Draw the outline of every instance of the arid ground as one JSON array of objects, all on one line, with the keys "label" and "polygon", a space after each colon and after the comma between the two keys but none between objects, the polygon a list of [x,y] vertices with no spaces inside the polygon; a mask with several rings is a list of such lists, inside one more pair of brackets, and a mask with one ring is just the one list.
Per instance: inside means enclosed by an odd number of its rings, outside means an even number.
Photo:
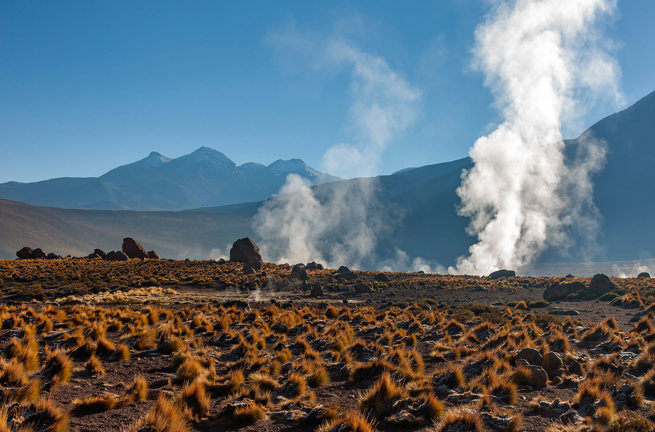
[{"label": "arid ground", "polygon": [[598,297],[584,292],[555,301],[544,301],[544,290],[565,284],[588,287],[591,279],[507,277],[497,279],[412,273],[379,273],[266,264],[259,272],[245,271],[240,263],[205,261],[133,260],[122,262],[71,258],[60,260],[0,260],[0,395],[3,407],[0,416],[0,431],[143,431],[370,431],[575,431],[655,431],[655,327],[653,323],[655,284],[650,278],[612,279],[612,289]]}]

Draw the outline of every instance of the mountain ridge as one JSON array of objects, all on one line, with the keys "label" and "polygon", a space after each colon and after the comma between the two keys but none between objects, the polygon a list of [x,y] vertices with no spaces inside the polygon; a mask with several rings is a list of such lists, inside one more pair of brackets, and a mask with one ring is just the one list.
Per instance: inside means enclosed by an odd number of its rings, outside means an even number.
[{"label": "mountain ridge", "polygon": [[177,210],[233,204],[244,201],[260,201],[274,195],[285,182],[287,174],[295,174],[304,178],[311,184],[316,185],[338,180],[338,178],[316,170],[300,159],[278,160],[267,166],[256,163],[246,163],[238,166],[222,152],[208,147],[201,147],[190,153],[176,158],[170,158],[154,151],[144,158],[112,169],[98,177],[64,177],[28,183],[8,182],[0,184],[0,198],[40,206],[66,208],[154,210]]}]

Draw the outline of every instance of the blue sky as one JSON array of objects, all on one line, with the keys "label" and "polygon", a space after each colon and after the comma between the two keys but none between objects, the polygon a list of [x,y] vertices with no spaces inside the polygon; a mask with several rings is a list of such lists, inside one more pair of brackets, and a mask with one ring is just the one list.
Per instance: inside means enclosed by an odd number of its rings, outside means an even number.
[{"label": "blue sky", "polygon": [[[490,7],[486,0],[316,2],[298,1],[225,2],[121,1],[4,1],[0,5],[0,181],[34,181],[63,176],[98,176],[116,166],[141,159],[154,150],[174,158],[206,145],[218,149],[238,163],[252,161],[268,164],[279,158],[299,157],[318,169],[324,168],[323,154],[337,143],[354,143],[361,137],[351,117],[356,96],[351,69],[324,59],[325,41],[338,39],[359,52],[378,60],[420,95],[413,104],[412,119],[389,139],[374,170],[384,175],[406,167],[446,161],[466,156],[477,137],[489,133],[500,120],[482,74],[471,66],[474,31]],[[627,105],[655,90],[655,31],[655,2],[651,0],[619,0],[616,16],[601,23],[622,71],[621,88]],[[599,119],[621,108],[611,99],[600,102],[564,132],[571,138]]]}]

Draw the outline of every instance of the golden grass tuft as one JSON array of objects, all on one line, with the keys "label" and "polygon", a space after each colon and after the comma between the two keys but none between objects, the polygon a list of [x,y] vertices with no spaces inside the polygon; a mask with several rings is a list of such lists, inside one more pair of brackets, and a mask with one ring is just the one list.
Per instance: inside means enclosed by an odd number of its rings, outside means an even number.
[{"label": "golden grass tuft", "polygon": [[371,410],[379,416],[383,417],[390,414],[391,405],[395,401],[407,396],[407,394],[404,388],[393,382],[389,373],[385,372],[374,386],[361,396],[360,407],[364,410]]},{"label": "golden grass tuft", "polygon": [[191,432],[185,414],[179,407],[172,403],[163,395],[158,398],[156,403],[146,416],[135,423],[128,428],[127,432],[135,432],[143,430],[162,432]]},{"label": "golden grass tuft", "polygon": [[317,432],[376,432],[374,424],[369,421],[364,415],[357,411],[347,411],[344,415],[328,421],[317,429]]},{"label": "golden grass tuft", "polygon": [[74,399],[72,402],[72,413],[75,415],[82,415],[103,412],[111,409],[115,407],[117,403],[117,399],[112,395],[105,395],[101,396],[91,396],[81,399]]},{"label": "golden grass tuft", "polygon": [[232,417],[235,421],[246,424],[253,424],[260,420],[266,419],[266,413],[262,407],[254,401],[250,400],[246,400],[245,405],[236,409],[233,414]]},{"label": "golden grass tuft", "polygon": [[186,409],[190,411],[192,416],[197,420],[208,416],[210,408],[210,397],[206,394],[204,385],[200,380],[196,380],[191,383],[185,385],[182,389],[178,398],[179,403]]}]

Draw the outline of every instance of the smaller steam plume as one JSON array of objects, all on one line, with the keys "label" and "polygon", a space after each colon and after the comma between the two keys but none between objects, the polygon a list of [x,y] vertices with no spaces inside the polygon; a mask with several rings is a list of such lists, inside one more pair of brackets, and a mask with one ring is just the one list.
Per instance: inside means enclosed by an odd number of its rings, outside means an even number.
[{"label": "smaller steam plume", "polygon": [[[259,237],[262,254],[268,260],[280,262],[305,262],[315,260],[334,266],[345,264],[357,267],[374,253],[379,232],[387,225],[382,212],[376,212],[376,181],[369,178],[356,179],[313,189],[301,177],[291,174],[278,194],[261,207],[254,219],[253,226]],[[382,154],[389,142],[413,122],[420,99],[420,92],[392,69],[382,58],[365,53],[343,40],[331,40],[314,51],[325,55],[318,63],[329,63],[332,68],[348,68],[351,72],[351,92],[352,100],[349,116],[356,144],[339,143],[327,150],[322,159],[324,171],[343,177],[370,176],[376,174]]]}]

